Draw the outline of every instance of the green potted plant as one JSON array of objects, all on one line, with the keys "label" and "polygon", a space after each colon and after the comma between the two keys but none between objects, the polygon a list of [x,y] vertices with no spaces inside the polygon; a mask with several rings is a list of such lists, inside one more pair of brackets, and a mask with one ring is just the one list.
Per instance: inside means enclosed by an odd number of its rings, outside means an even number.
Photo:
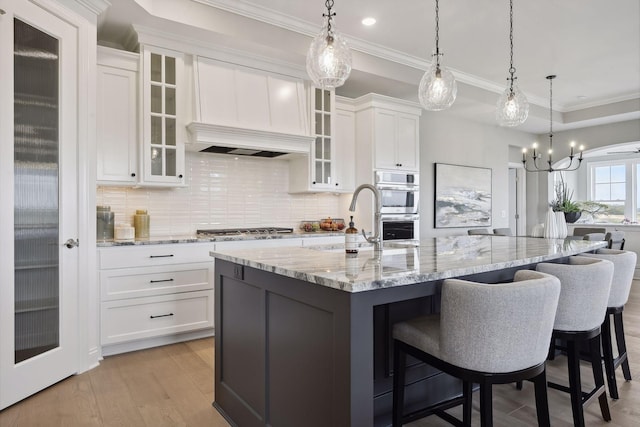
[{"label": "green potted plant", "polygon": [[550,205],[555,212],[563,212],[567,223],[573,223],[581,217],[582,210],[579,204],[571,200],[573,195],[573,191],[568,189],[561,175],[561,181],[555,186],[555,198]]}]

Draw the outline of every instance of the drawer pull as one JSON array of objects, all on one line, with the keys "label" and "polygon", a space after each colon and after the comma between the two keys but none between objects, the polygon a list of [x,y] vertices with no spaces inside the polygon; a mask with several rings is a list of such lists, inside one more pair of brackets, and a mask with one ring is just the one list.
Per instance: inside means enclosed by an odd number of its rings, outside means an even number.
[{"label": "drawer pull", "polygon": [[172,278],[168,279],[158,280],[150,280],[150,283],[156,283],[167,282],[171,282],[175,280]]},{"label": "drawer pull", "polygon": [[168,254],[170,255],[151,255],[150,258],[162,258],[171,257],[175,256],[172,254]]},{"label": "drawer pull", "polygon": [[151,315],[150,318],[152,319],[165,317],[169,317],[175,315],[172,313],[168,313],[170,314],[156,315],[157,316]]}]

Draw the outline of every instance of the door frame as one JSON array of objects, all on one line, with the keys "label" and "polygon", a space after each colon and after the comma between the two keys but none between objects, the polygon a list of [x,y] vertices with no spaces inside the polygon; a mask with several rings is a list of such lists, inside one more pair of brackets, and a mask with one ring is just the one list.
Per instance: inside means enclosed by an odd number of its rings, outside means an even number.
[{"label": "door frame", "polygon": [[516,183],[515,187],[516,193],[516,236],[527,236],[526,202],[526,171],[521,163],[509,162],[508,165],[508,169],[515,169],[516,173]]}]

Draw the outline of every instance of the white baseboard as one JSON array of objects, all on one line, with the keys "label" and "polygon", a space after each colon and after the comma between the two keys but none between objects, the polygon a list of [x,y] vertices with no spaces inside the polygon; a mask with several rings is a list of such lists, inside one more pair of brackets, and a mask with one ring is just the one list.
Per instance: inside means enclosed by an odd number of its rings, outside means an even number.
[{"label": "white baseboard", "polygon": [[215,332],[214,328],[211,328],[203,330],[157,337],[138,340],[122,343],[108,345],[102,346],[102,356],[109,356],[122,353],[134,351],[186,341],[214,336]]}]

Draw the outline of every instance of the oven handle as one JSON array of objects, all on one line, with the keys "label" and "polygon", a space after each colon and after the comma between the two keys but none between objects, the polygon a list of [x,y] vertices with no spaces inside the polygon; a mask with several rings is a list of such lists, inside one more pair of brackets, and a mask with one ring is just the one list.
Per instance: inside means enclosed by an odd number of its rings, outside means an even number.
[{"label": "oven handle", "polygon": [[419,191],[419,185],[403,184],[394,185],[388,184],[376,184],[376,188],[379,190],[389,190],[410,191]]},{"label": "oven handle", "polygon": [[382,218],[382,222],[389,221],[414,221],[419,220],[419,215],[396,215],[398,214],[384,215],[384,214],[380,217]]}]

